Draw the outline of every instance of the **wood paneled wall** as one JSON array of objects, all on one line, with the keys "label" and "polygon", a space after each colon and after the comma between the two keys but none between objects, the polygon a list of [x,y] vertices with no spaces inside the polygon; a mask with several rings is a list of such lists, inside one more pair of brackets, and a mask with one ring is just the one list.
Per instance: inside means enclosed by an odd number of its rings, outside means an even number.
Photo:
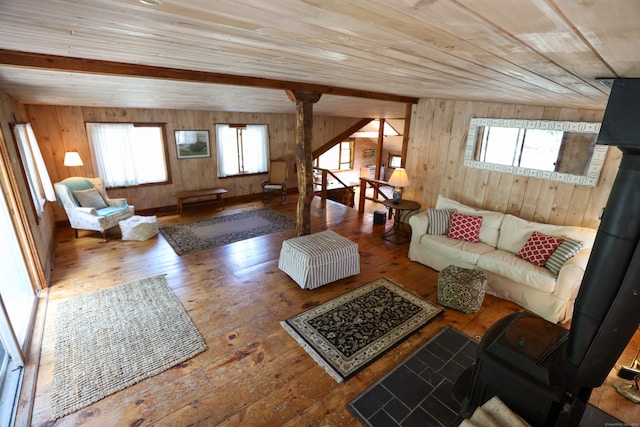
[{"label": "wood paneled wall", "polygon": [[[27,182],[22,172],[20,156],[16,148],[10,127],[11,123],[26,121],[26,115],[23,107],[15,99],[0,91],[0,126],[1,130],[0,141],[3,150],[9,158],[9,163],[3,171],[0,180],[7,199],[10,185],[8,180],[14,180],[18,191],[18,198],[17,202],[23,205],[30,230],[37,250],[37,255],[45,278],[48,282],[50,272],[53,267],[53,253],[55,246],[54,234],[55,230],[53,203],[47,203],[41,218],[37,218],[33,208]],[[18,215],[14,213],[13,218],[18,222]],[[46,284],[38,284],[44,287]],[[11,174],[12,178],[7,175]]]},{"label": "wood paneled wall", "polygon": [[[492,117],[557,120],[600,121],[604,111],[436,99],[423,99],[414,107],[406,166],[412,183],[405,193],[406,197],[421,202],[423,209],[435,205],[438,193],[474,206],[510,213],[533,221],[598,227],[598,215],[606,202],[620,159],[618,148],[610,149],[597,187],[586,187],[463,167],[463,158],[469,121],[473,117]],[[223,187],[229,190],[229,196],[240,196],[258,193],[265,175],[220,179],[216,175],[214,123],[265,123],[269,125],[272,158],[286,159],[289,163],[289,186],[295,188],[294,161],[294,134],[295,118],[293,114],[277,114],[135,109],[27,105],[26,111],[38,137],[53,182],[73,175],[94,176],[84,125],[86,121],[155,122],[166,123],[169,156],[172,179],[172,184],[109,190],[112,196],[125,197],[139,209],[150,209],[175,205],[174,192],[206,187]],[[177,159],[173,130],[209,128],[212,157],[200,159]],[[321,145],[358,119],[323,117],[314,117],[314,148]],[[82,168],[67,168],[63,166],[63,157],[66,150],[78,150],[86,164]],[[64,212],[56,206],[55,220],[65,220]]]},{"label": "wood paneled wall", "polygon": [[[294,104],[292,104],[292,114],[278,114],[167,110],[27,105],[26,110],[40,143],[53,183],[70,176],[95,176],[93,168],[85,128],[85,122],[153,122],[166,124],[168,152],[172,183],[168,185],[154,185],[131,188],[118,188],[107,190],[111,197],[124,197],[139,210],[157,208],[176,205],[174,192],[213,187],[223,187],[229,191],[229,197],[261,193],[261,182],[266,178],[266,174],[253,175],[244,177],[218,179],[217,174],[214,124],[219,123],[232,123],[265,124],[269,125],[270,153],[271,159],[286,159],[289,164],[288,186],[294,188],[297,184],[295,173],[295,148],[294,131],[295,125]],[[174,130],[202,130],[209,129],[212,156],[208,158],[177,159]],[[313,132],[313,148],[319,147],[359,119],[318,116],[314,117]],[[75,168],[63,167],[64,152],[77,149],[84,162],[84,166]],[[66,220],[66,216],[60,207],[56,207],[56,221]]]},{"label": "wood paneled wall", "polygon": [[469,122],[474,117],[512,118],[581,121],[601,121],[604,111],[582,110],[563,108],[435,99],[423,99],[414,107],[406,166],[410,179],[410,187],[406,188],[405,197],[422,203],[422,210],[434,206],[439,194],[473,206],[509,213],[530,220],[547,223],[598,227],[600,210],[605,206],[622,155],[617,148],[610,146],[598,185],[594,188],[465,167],[463,161]]}]

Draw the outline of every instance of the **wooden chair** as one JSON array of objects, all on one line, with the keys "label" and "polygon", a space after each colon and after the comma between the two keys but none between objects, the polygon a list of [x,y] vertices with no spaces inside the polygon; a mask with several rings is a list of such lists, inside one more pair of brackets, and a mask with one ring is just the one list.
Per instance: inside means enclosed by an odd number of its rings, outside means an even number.
[{"label": "wooden chair", "polygon": [[281,203],[284,204],[287,199],[287,191],[286,187],[287,175],[287,162],[280,160],[273,160],[270,162],[269,175],[269,179],[262,182],[263,194],[263,199],[265,204],[271,201],[273,191],[279,192],[281,197]]}]

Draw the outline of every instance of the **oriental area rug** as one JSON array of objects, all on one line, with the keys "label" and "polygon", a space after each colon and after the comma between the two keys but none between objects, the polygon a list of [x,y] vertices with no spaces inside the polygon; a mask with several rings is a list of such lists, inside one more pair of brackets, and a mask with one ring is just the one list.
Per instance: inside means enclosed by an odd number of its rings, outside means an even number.
[{"label": "oriental area rug", "polygon": [[160,275],[97,291],[89,294],[62,300],[57,305],[55,311],[55,358],[51,400],[51,415],[54,420],[83,408],[103,398],[186,361],[207,349],[204,340],[179,301],[168,286],[164,277]]},{"label": "oriental area rug", "polygon": [[441,313],[442,309],[404,289],[399,285],[385,278],[381,278],[374,281],[280,323],[283,327],[332,378],[340,383],[354,375],[377,358],[428,323]]},{"label": "oriental area rug", "polygon": [[232,243],[251,238],[261,236],[291,228],[295,228],[297,222],[293,219],[280,214],[270,209],[259,209],[227,215],[171,226],[160,227],[159,230],[178,255],[183,255],[196,251],[207,249]]}]

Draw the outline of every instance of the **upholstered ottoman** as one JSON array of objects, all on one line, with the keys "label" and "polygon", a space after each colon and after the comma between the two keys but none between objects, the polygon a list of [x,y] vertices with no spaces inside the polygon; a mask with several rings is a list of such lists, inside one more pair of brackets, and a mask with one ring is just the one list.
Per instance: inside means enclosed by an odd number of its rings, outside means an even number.
[{"label": "upholstered ottoman", "polygon": [[340,279],[360,273],[360,259],[357,244],[332,231],[328,230],[321,232],[289,239],[283,242],[278,263],[278,267],[287,274],[303,289],[313,289]]},{"label": "upholstered ottoman", "polygon": [[475,313],[481,308],[484,298],[486,289],[487,281],[485,274],[479,270],[467,269],[451,265],[442,270],[439,274],[438,279],[438,302],[443,305],[465,313]]},{"label": "upholstered ottoman", "polygon": [[135,215],[127,219],[119,222],[122,235],[122,240],[131,240],[142,241],[147,240],[158,234],[157,220],[156,216],[141,216]]}]

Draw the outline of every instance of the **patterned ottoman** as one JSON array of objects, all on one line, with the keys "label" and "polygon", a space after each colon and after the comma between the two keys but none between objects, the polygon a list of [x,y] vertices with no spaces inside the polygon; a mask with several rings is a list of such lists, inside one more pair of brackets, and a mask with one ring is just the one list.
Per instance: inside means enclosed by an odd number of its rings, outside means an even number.
[{"label": "patterned ottoman", "polygon": [[357,244],[332,231],[328,230],[321,232],[289,239],[283,242],[279,259],[278,268],[285,272],[303,289],[313,289],[340,279],[360,273],[360,259]]},{"label": "patterned ottoman", "polygon": [[122,235],[122,240],[129,240],[142,241],[147,240],[158,234],[157,220],[156,216],[141,216],[135,215],[127,219],[119,222]]},{"label": "patterned ottoman", "polygon": [[465,313],[476,313],[481,307],[484,299],[487,282],[484,272],[479,270],[467,269],[451,265],[442,270],[439,274],[438,279],[438,302],[443,305]]}]

